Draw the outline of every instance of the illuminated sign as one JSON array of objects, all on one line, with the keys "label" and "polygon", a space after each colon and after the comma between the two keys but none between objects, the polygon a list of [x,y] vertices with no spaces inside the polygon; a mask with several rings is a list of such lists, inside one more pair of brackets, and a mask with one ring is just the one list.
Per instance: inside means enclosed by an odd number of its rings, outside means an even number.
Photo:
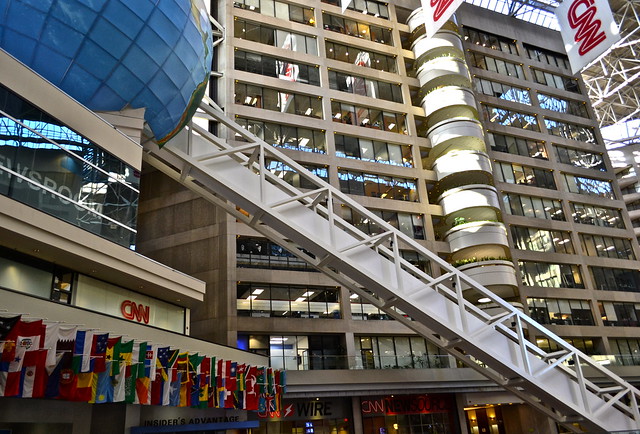
[{"label": "illuminated sign", "polygon": [[131,320],[135,320],[138,322],[143,322],[148,325],[150,317],[150,306],[146,306],[142,304],[137,304],[130,300],[126,300],[121,303],[120,309],[122,314],[125,319]]},{"label": "illuminated sign", "polygon": [[451,397],[447,395],[428,395],[400,395],[394,396],[366,398],[361,400],[361,410],[363,415],[393,415],[416,414],[443,413],[448,413],[452,411],[454,407],[453,402]]}]

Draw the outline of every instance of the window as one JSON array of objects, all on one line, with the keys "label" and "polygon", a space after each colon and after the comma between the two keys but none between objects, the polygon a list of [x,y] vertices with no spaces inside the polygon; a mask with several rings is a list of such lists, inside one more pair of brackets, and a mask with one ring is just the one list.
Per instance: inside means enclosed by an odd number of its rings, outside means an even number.
[{"label": "window", "polygon": [[574,175],[564,174],[564,178],[569,192],[594,196],[604,197],[610,199],[616,199],[612,188],[611,181],[605,180],[601,180]]},{"label": "window", "polygon": [[278,90],[244,83],[236,82],[235,87],[235,103],[285,113],[294,114],[318,118],[322,118],[322,97],[316,96],[311,96],[295,93],[288,93]]},{"label": "window", "polygon": [[583,248],[587,255],[597,257],[602,257],[622,259],[635,259],[635,257],[630,240],[629,239],[589,234],[580,234],[580,238],[582,243]]},{"label": "window", "polygon": [[[302,175],[300,172],[279,161],[271,160],[267,159],[265,163],[265,167],[274,174],[289,184],[298,188],[314,189],[318,187],[316,183]],[[302,164],[302,166],[310,172],[328,183],[328,170],[326,166],[319,166]]]},{"label": "window", "polygon": [[617,364],[635,366],[640,365],[640,339],[627,338],[627,339],[610,339],[609,340],[612,352],[616,357]]},{"label": "window", "polygon": [[280,269],[303,271],[317,271],[317,269],[309,264],[305,261],[297,257],[277,244],[263,238],[256,238],[244,236],[238,236],[236,240],[236,262],[238,267],[245,268]]},{"label": "window", "polygon": [[635,303],[615,302],[600,302],[599,305],[600,312],[605,326],[630,327],[640,327],[640,304]]},{"label": "window", "polygon": [[501,125],[535,131],[539,131],[536,115],[519,112],[512,110],[488,105],[483,103],[481,106],[484,117],[487,121]]},{"label": "window", "polygon": [[549,65],[558,67],[566,69],[570,69],[570,65],[567,56],[562,54],[553,52],[545,49],[540,48],[527,44],[523,44],[527,54],[528,58],[534,60],[545,63]]},{"label": "window", "polygon": [[519,265],[523,284],[528,286],[547,287],[584,288],[584,284],[581,275],[579,266],[571,264],[562,264],[528,261],[519,261]]},{"label": "window", "polygon": [[573,220],[577,223],[593,225],[605,227],[612,227],[624,229],[624,223],[622,219],[621,210],[610,208],[587,204],[577,203],[571,203]]},{"label": "window", "polygon": [[573,254],[574,250],[569,232],[563,231],[549,230],[537,228],[516,226],[511,226],[511,232],[515,248],[525,250],[544,252],[549,252]]},{"label": "window", "polygon": [[318,66],[313,66],[302,64],[293,63],[288,60],[283,60],[273,57],[239,50],[235,50],[235,69],[239,70],[276,78],[292,82],[304,83],[317,86],[320,86],[319,71]]},{"label": "window", "polygon": [[[382,18],[389,19],[388,7],[388,3],[371,0],[357,0],[349,3],[348,9],[357,11],[366,14],[371,15]],[[341,6],[340,0],[322,0],[323,3],[331,4],[337,6]]]},{"label": "window", "polygon": [[551,73],[534,68],[531,68],[535,82],[541,84],[559,89],[581,94],[577,79],[561,75]]},{"label": "window", "polygon": [[589,117],[585,102],[561,98],[556,96],[553,96],[542,93],[538,93],[538,98],[541,108],[558,112],[586,118],[590,118]]},{"label": "window", "polygon": [[595,153],[557,145],[554,145],[560,162],[566,164],[570,164],[576,167],[591,169],[602,171],[607,171],[604,162],[603,154],[599,153]]},{"label": "window", "polygon": [[383,28],[365,23],[361,23],[345,18],[325,13],[323,13],[323,17],[324,29],[356,37],[391,46],[393,46],[393,43],[390,28]]},{"label": "window", "polygon": [[368,173],[359,172],[345,169],[339,169],[338,174],[341,191],[345,193],[386,199],[390,199],[416,202],[418,200],[415,180]]},{"label": "window", "polygon": [[482,69],[517,78],[524,79],[524,73],[521,65],[514,63],[498,59],[478,53],[470,52],[470,65]]},{"label": "window", "polygon": [[593,144],[597,143],[596,140],[594,130],[592,127],[584,126],[567,122],[545,118],[544,123],[548,132],[553,135],[567,139],[579,141]]},{"label": "window", "polygon": [[290,318],[314,318],[337,319],[341,318],[341,310],[339,300],[339,289],[335,287],[313,286],[261,283],[241,283],[237,283],[237,308],[239,316]]},{"label": "window", "polygon": [[[139,172],[116,157],[105,151],[88,139],[2,86],[0,86],[0,179],[0,194],[46,213],[127,248],[135,246],[136,238],[136,221],[139,192]],[[24,175],[22,177],[11,175],[10,171]]]},{"label": "window", "polygon": [[314,55],[318,55],[317,42],[315,37],[279,29],[265,25],[235,18],[234,23],[234,35],[236,38],[245,39],[250,41],[277,47],[288,50]]},{"label": "window", "polygon": [[548,155],[545,147],[544,142],[531,139],[526,139],[508,135],[488,132],[485,136],[485,140],[491,147],[493,151],[508,153],[535,158],[548,160]]},{"label": "window", "polygon": [[507,213],[520,216],[546,219],[560,221],[565,221],[564,214],[561,203],[559,200],[509,193],[503,193],[503,199]]},{"label": "window", "polygon": [[518,55],[515,41],[507,38],[486,32],[473,29],[465,26],[463,29],[464,39],[469,43],[474,44],[515,55]]},{"label": "window", "polygon": [[553,299],[543,298],[528,298],[527,301],[531,317],[538,322],[542,324],[569,325],[595,325],[591,309],[588,301],[584,300]]},{"label": "window", "polygon": [[400,85],[375,80],[360,76],[352,75],[332,70],[328,70],[330,89],[332,89],[363,96],[401,103],[402,97]]},{"label": "window", "polygon": [[[325,153],[325,131],[294,127],[238,117],[235,121],[241,126],[273,146],[308,152]],[[234,139],[239,140],[245,140],[237,133]]]},{"label": "window", "polygon": [[[563,337],[562,339],[579,350],[588,355],[592,355],[597,354],[596,346],[593,338],[575,338]],[[560,350],[559,346],[558,346],[547,338],[536,338],[536,345],[543,350],[547,352],[555,352]]]},{"label": "window", "polygon": [[252,352],[269,357],[269,366],[275,369],[301,370],[347,369],[348,365],[345,350],[345,346],[340,336],[334,335],[248,335],[238,334],[238,346]]},{"label": "window", "polygon": [[350,136],[335,134],[336,155],[340,157],[393,165],[397,166],[414,167],[413,162],[411,147],[410,145],[402,145],[389,143]]},{"label": "window", "polygon": [[374,108],[370,108],[362,106],[357,106],[337,101],[332,101],[332,121],[346,124],[398,133],[407,135],[406,122],[406,115],[402,113],[384,111]]},{"label": "window", "polygon": [[351,46],[344,45],[326,40],[326,56],[327,58],[378,70],[395,73],[397,72],[397,63],[395,57],[374,52]]},{"label": "window", "polygon": [[313,26],[315,23],[313,8],[309,8],[273,0],[234,0],[234,7],[240,8],[257,12],[261,14],[295,22]]},{"label": "window", "polygon": [[497,82],[482,78],[475,78],[474,80],[475,90],[480,93],[498,98],[504,100],[529,105],[531,105],[531,98],[528,90],[518,87]]},{"label": "window", "polygon": [[356,369],[424,368],[450,368],[455,366],[454,360],[442,350],[418,336],[355,336],[356,360]]},{"label": "window", "polygon": [[633,269],[599,267],[590,267],[591,273],[594,279],[597,290],[612,291],[640,292],[640,271]]},{"label": "window", "polygon": [[498,181],[515,184],[525,185],[556,190],[556,186],[552,172],[548,170],[533,167],[507,163],[498,162],[494,164],[496,168],[494,172]]},{"label": "window", "polygon": [[[424,228],[423,215],[419,214],[413,214],[382,210],[370,210],[369,211],[375,214],[387,223],[403,232],[406,236],[416,239],[424,239]],[[345,207],[342,207],[342,218],[349,222],[363,232],[369,234],[375,234],[385,232],[382,228],[376,225],[366,217],[360,215]],[[413,259],[406,258],[415,265],[422,265],[422,263],[415,258]]]}]

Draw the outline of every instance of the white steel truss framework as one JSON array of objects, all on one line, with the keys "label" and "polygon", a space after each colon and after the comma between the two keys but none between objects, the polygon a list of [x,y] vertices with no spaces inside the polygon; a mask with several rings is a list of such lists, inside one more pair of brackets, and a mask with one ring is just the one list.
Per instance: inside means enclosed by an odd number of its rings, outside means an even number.
[{"label": "white steel truss framework", "polygon": [[[199,116],[216,122],[223,130],[242,137],[247,143],[236,147],[193,122],[161,150],[152,141],[145,145],[145,161],[306,261],[468,365],[575,432],[606,432],[640,429],[640,391],[510,305],[428,250],[279,151],[236,124],[212,101],[202,102]],[[298,190],[267,169],[268,161],[278,161],[316,187],[305,191]],[[380,232],[373,235],[362,232],[340,217],[340,206],[345,206],[374,223]],[[402,258],[400,249],[414,252],[430,261],[432,269],[440,271],[438,277],[431,277]],[[491,299],[500,313],[489,315],[465,299],[468,293]],[[527,329],[547,338],[557,347],[557,351],[545,352],[526,339]],[[586,377],[586,372],[602,381],[597,385]]]},{"label": "white steel truss framework", "polygon": [[620,26],[621,40],[615,44],[605,54],[588,66],[582,73],[590,98],[598,116],[601,127],[625,122],[640,117],[640,91],[636,88],[640,83],[640,20],[640,0],[611,0],[610,4],[616,21]]}]

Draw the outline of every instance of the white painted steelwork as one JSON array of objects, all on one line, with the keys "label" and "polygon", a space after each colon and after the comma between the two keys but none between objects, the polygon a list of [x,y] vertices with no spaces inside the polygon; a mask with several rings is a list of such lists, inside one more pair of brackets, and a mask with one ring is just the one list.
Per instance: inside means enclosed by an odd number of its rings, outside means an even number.
[{"label": "white painted steelwork", "polygon": [[[145,145],[145,160],[174,179],[230,213],[236,218],[316,267],[358,295],[524,400],[542,412],[570,427],[572,422],[578,422],[590,432],[607,432],[640,428],[638,402],[640,391],[510,305],[482,286],[333,187],[304,169],[301,165],[239,126],[211,101],[201,105],[204,117],[215,121],[247,140],[246,144],[235,147],[194,123],[161,150],[153,142]],[[265,168],[266,160],[276,160],[286,165],[316,187],[311,190],[299,191]],[[374,222],[382,233],[375,235],[365,234],[338,216],[341,204]],[[429,260],[433,270],[443,270],[439,277],[431,277],[401,258],[400,248],[412,251]],[[467,286],[496,305],[491,316],[464,299],[462,287]],[[559,350],[547,353],[524,338],[526,328],[547,339]],[[585,377],[587,370],[608,385],[601,387]]]}]

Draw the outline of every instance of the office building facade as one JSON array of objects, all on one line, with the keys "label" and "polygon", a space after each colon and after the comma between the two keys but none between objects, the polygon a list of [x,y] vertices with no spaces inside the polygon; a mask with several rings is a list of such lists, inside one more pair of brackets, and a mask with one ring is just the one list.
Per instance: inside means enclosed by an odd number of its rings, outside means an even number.
[{"label": "office building facade", "polygon": [[[640,340],[640,280],[637,242],[582,83],[571,75],[558,33],[465,4],[435,38],[427,40],[419,23],[419,1],[355,1],[344,14],[337,1],[244,0],[212,3],[210,12],[225,29],[225,38],[215,49],[209,95],[240,125],[275,146],[415,240],[452,263],[580,349],[634,381]],[[20,197],[20,181],[0,197],[14,214],[4,223],[6,259],[16,262],[16,248],[27,265],[45,259],[54,285],[39,296],[110,314],[110,306],[82,305],[59,290],[70,272],[81,294],[84,281],[117,285],[115,292],[130,298],[139,293],[157,299],[157,306],[182,312],[169,330],[255,353],[239,356],[257,363],[267,357],[271,366],[288,370],[288,393],[278,411],[259,411],[260,433],[311,432],[402,432],[477,433],[558,432],[555,424],[390,317],[277,245],[149,166],[141,164],[141,148],[131,144],[145,139],[141,112],[102,115],[127,136],[118,134],[78,107],[88,121],[60,109],[67,97],[35,76],[27,89],[21,81],[27,74],[18,66],[1,84],[107,149],[125,163],[121,177],[140,191],[137,214],[130,209],[131,194],[117,190],[122,205],[106,214],[117,222],[92,230],[91,218],[72,217],[82,223],[66,225],[50,216],[44,205]],[[305,181],[283,166],[266,161],[271,171],[297,187],[305,188]],[[368,220],[346,211],[340,216],[367,233],[377,230]],[[74,197],[75,189],[45,182],[57,200]],[[406,255],[406,259],[436,277],[441,272],[419,256]],[[210,130],[241,146],[241,136],[212,123]],[[3,284],[19,306],[26,299],[19,284]],[[491,305],[470,293],[469,300],[490,312]],[[113,319],[96,313],[87,323],[96,324]],[[48,230],[49,234],[27,237],[35,228]],[[135,221],[135,243],[126,227]],[[85,299],[94,300],[105,288],[98,288]],[[547,350],[550,342],[529,336]],[[84,234],[87,229],[113,241]],[[162,335],[156,339],[168,343],[175,337]],[[105,199],[103,210],[119,202]],[[113,331],[127,329],[114,320]],[[11,419],[20,424],[26,417],[22,414]],[[60,318],[73,308],[64,305]]]}]

